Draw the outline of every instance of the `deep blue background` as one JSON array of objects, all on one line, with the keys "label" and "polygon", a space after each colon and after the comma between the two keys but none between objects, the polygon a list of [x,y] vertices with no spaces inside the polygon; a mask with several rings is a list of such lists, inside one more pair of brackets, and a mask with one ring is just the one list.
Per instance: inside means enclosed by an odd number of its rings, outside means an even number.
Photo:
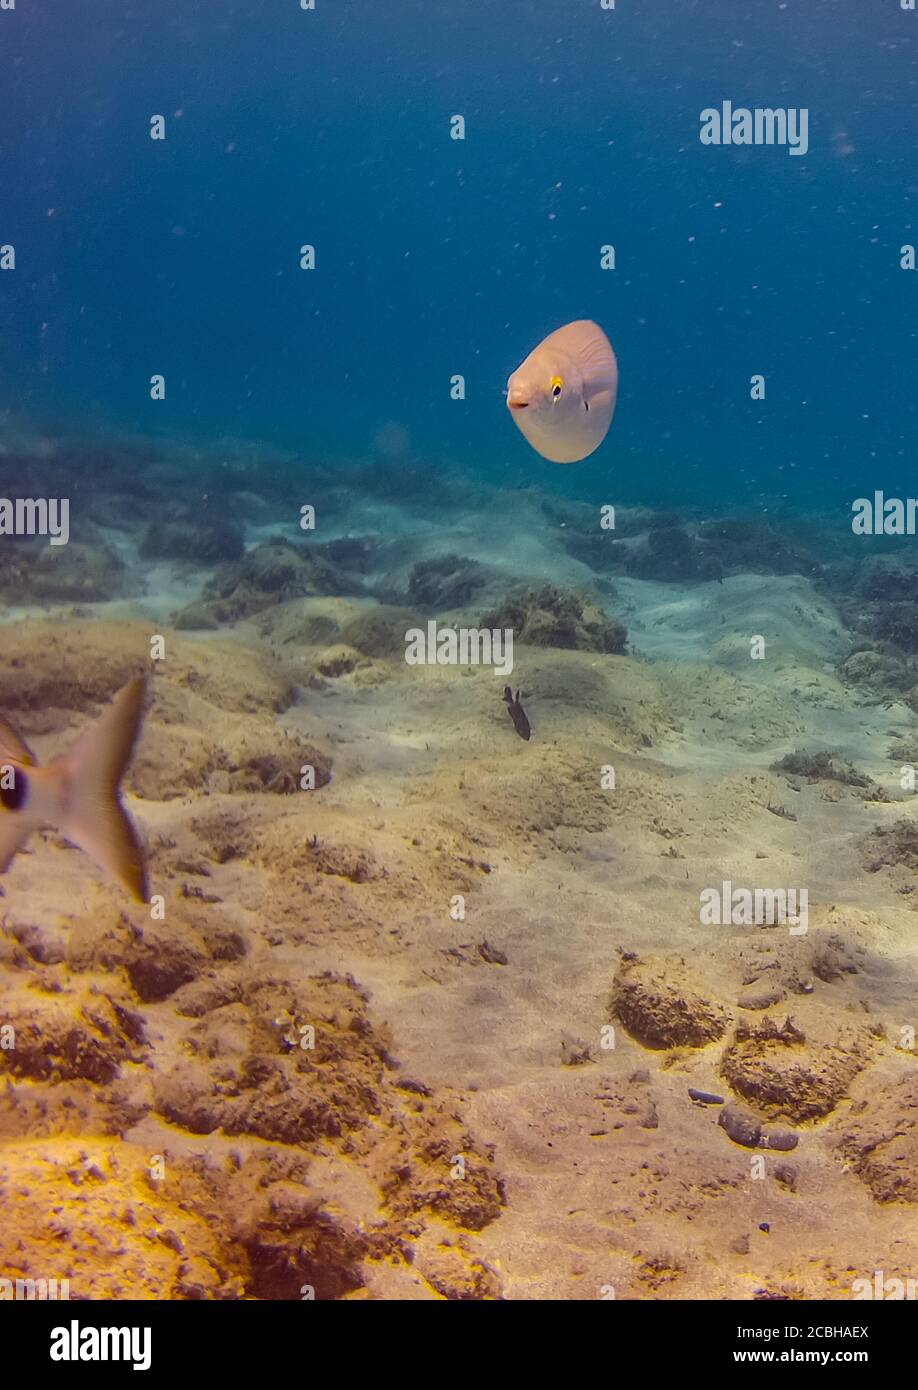
[{"label": "deep blue background", "polygon": [[[889,0],[623,0],[609,13],[595,0],[319,0],[313,13],[291,0],[23,0],[0,19],[0,242],[16,244],[18,269],[0,275],[0,409],[48,430],[81,428],[211,440],[240,436],[294,449],[303,461],[372,459],[377,430],[398,421],[434,477],[441,459],[516,486],[528,482],[612,501],[725,503],[780,499],[837,506],[873,486],[915,494],[918,275],[898,269],[899,245],[918,240],[918,17]],[[514,430],[500,395],[508,374],[546,331],[580,315],[601,321],[621,364],[620,406],[608,440],[596,458],[568,469],[544,463]],[[779,148],[704,148],[698,139],[700,109],[722,103],[810,108],[810,153],[800,159]],[[318,270],[298,270],[298,247],[317,245]],[[149,376],[167,375],[167,402],[149,401]],[[449,400],[451,373],[467,375],[468,400]],[[619,269],[599,270],[599,246],[615,243]],[[749,401],[751,373],[766,374],[767,401]],[[167,116],[167,141],[149,141],[150,115]],[[466,116],[467,140],[449,140],[449,116]]]}]

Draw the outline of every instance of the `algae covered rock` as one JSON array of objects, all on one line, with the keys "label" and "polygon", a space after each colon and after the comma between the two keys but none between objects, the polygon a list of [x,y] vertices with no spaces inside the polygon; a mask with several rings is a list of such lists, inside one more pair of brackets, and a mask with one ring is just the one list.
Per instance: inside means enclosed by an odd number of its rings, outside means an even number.
[{"label": "algae covered rock", "polygon": [[657,1049],[685,1046],[701,1047],[723,1036],[729,1020],[728,1011],[720,1004],[707,998],[682,966],[668,961],[663,967],[634,958],[624,960],[614,982],[611,1004],[612,1014],[620,1020],[630,1034],[646,1046]]},{"label": "algae covered rock", "polygon": [[862,858],[868,872],[875,873],[883,869],[903,869],[911,874],[918,871],[918,823],[904,816],[890,825],[876,827],[862,842]]},{"label": "algae covered rock", "polygon": [[918,651],[918,565],[912,560],[895,557],[869,556],[862,566],[847,606],[852,624],[860,629],[872,644],[912,658]]},{"label": "algae covered rock", "polygon": [[847,656],[838,667],[839,677],[844,681],[864,686],[878,693],[893,693],[907,690],[914,680],[914,674],[909,672],[907,665],[902,659],[874,648],[858,648]]},{"label": "algae covered rock", "polygon": [[204,1182],[170,1157],[166,1167],[168,1181],[152,1180],[149,1148],[93,1134],[82,1137],[26,1138],[4,1144],[0,1178],[4,1190],[17,1196],[7,1203],[0,1236],[0,1261],[7,1279],[23,1278],[45,1288],[58,1281],[52,1297],[101,1300],[237,1299],[243,1296],[250,1269],[241,1246],[226,1239]]},{"label": "algae covered rock", "polygon": [[24,603],[84,603],[105,601],[119,596],[125,592],[125,567],[119,557],[106,545],[72,540],[65,546],[14,547],[11,559],[0,573],[0,587],[9,601]]},{"label": "algae covered rock", "polygon": [[52,996],[38,994],[30,1000],[11,994],[4,1002],[4,1022],[15,1031],[15,1047],[0,1050],[0,1066],[14,1075],[35,1080],[78,1079],[99,1083],[111,1082],[124,1061],[140,1062],[143,1056],[142,1031],[130,1010],[113,994],[102,993],[82,984]]},{"label": "algae covered rock", "polygon": [[218,509],[205,507],[193,510],[186,508],[180,509],[174,514],[150,523],[141,542],[140,553],[142,558],[163,559],[190,562],[201,565],[235,561],[243,555],[243,534],[241,526]]},{"label": "algae covered rock", "polygon": [[357,650],[344,644],[338,644],[322,650],[316,658],[316,670],[323,676],[329,679],[335,679],[354,672],[358,666],[366,664],[366,658]]},{"label": "algae covered rock", "polygon": [[625,564],[626,571],[631,577],[667,581],[698,581],[720,577],[724,573],[723,565],[718,556],[717,547],[707,547],[680,526],[650,531],[642,542],[629,548]]},{"label": "algae covered rock", "polygon": [[809,782],[830,781],[852,788],[866,800],[889,802],[889,797],[885,790],[865,774],[859,772],[851,763],[828,751],[809,752],[797,749],[773,765],[772,770],[803,778]]},{"label": "algae covered rock", "polygon": [[724,572],[815,575],[821,571],[823,556],[817,548],[809,549],[799,541],[797,532],[759,515],[737,515],[711,518],[698,524],[696,535],[698,540],[716,558]]},{"label": "algae covered rock", "polygon": [[427,1229],[415,1244],[413,1266],[439,1295],[449,1300],[489,1301],[501,1298],[501,1286],[498,1272],[477,1254],[466,1237],[456,1236],[445,1227],[441,1230]]},{"label": "algae covered rock", "polygon": [[426,609],[447,609],[460,607],[468,603],[486,582],[484,568],[478,562],[452,554],[419,561],[413,568],[408,583],[408,600]]},{"label": "algae covered rock", "polygon": [[324,787],[331,781],[332,759],[318,749],[298,738],[284,740],[280,752],[273,737],[268,745],[255,751],[245,745],[227,770],[229,775],[228,786],[231,792],[265,791],[283,794],[290,794],[300,789],[304,768],[312,772],[312,789]]},{"label": "algae covered rock", "polygon": [[384,605],[375,605],[364,610],[342,626],[340,634],[341,643],[367,656],[375,658],[404,657],[406,649],[406,633],[412,628],[418,626],[420,620],[417,614],[408,609]]},{"label": "algae covered rock", "polygon": [[318,551],[305,545],[296,545],[282,538],[274,538],[257,546],[237,563],[223,567],[206,586],[200,599],[189,605],[175,619],[178,628],[217,626],[242,620],[273,606],[299,598],[341,592],[343,586],[336,567]]},{"label": "algae covered rock", "polygon": [[851,1166],[868,1188],[876,1201],[883,1203],[897,1201],[918,1202],[918,1076],[911,1074],[874,1090],[869,1100],[856,1106],[854,1114],[847,1119],[837,1146],[840,1156]]},{"label": "algae covered rock", "polygon": [[738,1023],[733,1039],[723,1057],[722,1074],[736,1092],[774,1117],[786,1117],[797,1123],[824,1117],[830,1113],[844,1096],[851,1081],[869,1060],[869,1048],[862,1032],[849,1026],[838,1029],[812,1025],[809,1037],[788,1018],[780,1026],[767,1014],[762,1020],[744,1020]]},{"label": "algae covered rock", "polygon": [[625,650],[627,638],[626,628],[621,622],[606,615],[595,601],[573,592],[560,590],[551,585],[545,585],[539,590],[530,590],[509,597],[495,609],[479,618],[479,628],[512,629],[515,641],[542,646],[620,654]]},{"label": "algae covered rock", "polygon": [[302,1299],[304,1289],[312,1289],[316,1298],[323,1300],[342,1298],[365,1284],[360,1261],[377,1253],[379,1241],[335,1212],[326,1208],[322,1198],[299,1182],[273,1182],[266,1192],[257,1192],[243,1212],[237,1230],[250,1261],[250,1292],[261,1300],[283,1300]]}]

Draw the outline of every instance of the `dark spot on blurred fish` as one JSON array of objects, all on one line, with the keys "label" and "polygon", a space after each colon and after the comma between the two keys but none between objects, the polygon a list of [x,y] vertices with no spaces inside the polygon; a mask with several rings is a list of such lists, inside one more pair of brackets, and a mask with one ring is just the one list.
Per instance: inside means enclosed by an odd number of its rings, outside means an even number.
[{"label": "dark spot on blurred fish", "polygon": [[514,698],[511,687],[504,687],[503,699],[507,704],[509,713],[517,733],[522,738],[528,741],[531,736],[531,729],[528,718],[520,703],[520,693],[518,689]]}]

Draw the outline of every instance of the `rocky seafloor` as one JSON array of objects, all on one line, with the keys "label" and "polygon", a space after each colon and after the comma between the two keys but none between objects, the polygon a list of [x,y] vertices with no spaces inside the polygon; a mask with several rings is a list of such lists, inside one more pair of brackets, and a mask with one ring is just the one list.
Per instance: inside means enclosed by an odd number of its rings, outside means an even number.
[{"label": "rocky seafloor", "polygon": [[[134,672],[149,671],[149,709],[126,787],[162,913],[133,904],[51,829],[5,875],[0,933],[2,1271],[6,1278],[69,1279],[71,1298],[326,1298],[849,1298],[856,1277],[913,1277],[918,1269],[918,1073],[914,1038],[918,972],[918,821],[907,769],[918,760],[918,567],[907,548],[882,549],[820,523],[621,508],[609,533],[592,506],[442,476],[434,510],[424,469],[405,462],[352,474],[310,469],[307,490],[291,461],[62,446],[0,456],[6,495],[71,495],[72,537],[67,547],[4,538],[0,566],[6,617],[0,654],[0,708],[44,759],[63,749]],[[531,741],[518,738],[492,669],[406,665],[405,630],[428,621],[514,630],[514,684],[533,726]],[[769,923],[705,925],[698,896],[723,883],[809,891],[807,931]],[[297,526],[305,502],[317,508],[314,532]]]}]

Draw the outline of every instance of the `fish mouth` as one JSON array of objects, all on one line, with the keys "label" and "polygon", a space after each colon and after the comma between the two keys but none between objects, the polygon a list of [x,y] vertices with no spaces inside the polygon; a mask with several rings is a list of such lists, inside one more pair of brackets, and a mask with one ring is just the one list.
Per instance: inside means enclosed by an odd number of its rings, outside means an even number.
[{"label": "fish mouth", "polygon": [[508,401],[509,408],[512,410],[522,410],[528,408],[529,402],[521,401]]}]

